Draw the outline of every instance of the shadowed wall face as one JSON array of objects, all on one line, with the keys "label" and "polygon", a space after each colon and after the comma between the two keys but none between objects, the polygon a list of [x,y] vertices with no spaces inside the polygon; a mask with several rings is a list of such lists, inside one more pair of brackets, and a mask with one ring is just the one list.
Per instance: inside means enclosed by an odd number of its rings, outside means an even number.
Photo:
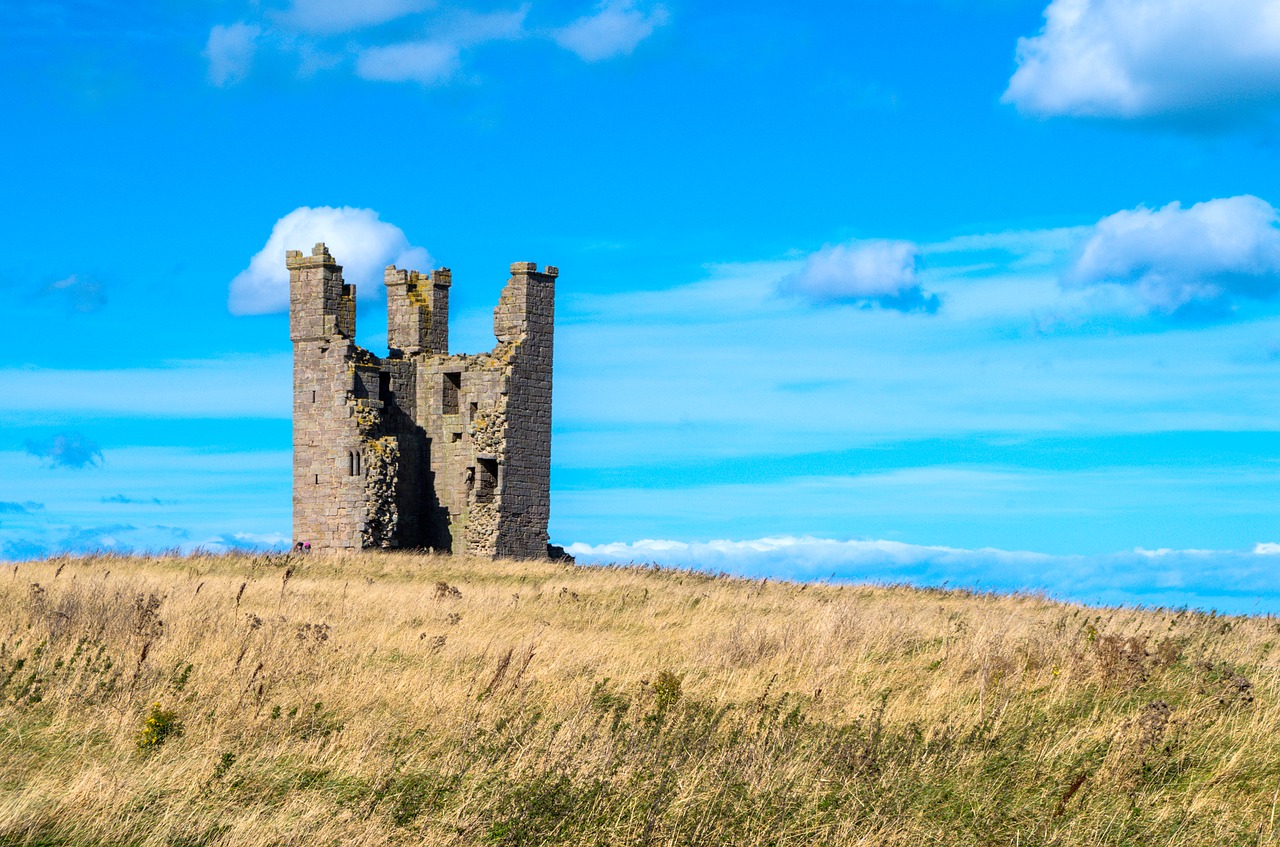
[{"label": "shadowed wall face", "polygon": [[556,268],[515,262],[493,319],[497,344],[491,352],[474,355],[448,354],[448,296],[452,274],[445,268],[427,274],[388,267],[384,277],[388,298],[388,357],[384,360],[355,345],[355,287],[342,283],[341,268],[321,243],[308,256],[289,250],[291,329],[294,348],[294,539],[321,549],[423,547],[492,556],[539,558],[547,555],[549,505],[552,348]]}]

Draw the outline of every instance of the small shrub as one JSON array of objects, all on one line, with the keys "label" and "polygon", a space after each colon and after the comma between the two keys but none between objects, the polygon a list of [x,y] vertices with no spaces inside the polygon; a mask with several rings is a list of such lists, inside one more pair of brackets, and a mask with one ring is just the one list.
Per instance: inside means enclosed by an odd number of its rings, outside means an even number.
[{"label": "small shrub", "polygon": [[656,709],[660,712],[665,712],[681,698],[683,675],[678,675],[668,670],[663,670],[658,674],[653,683]]},{"label": "small shrub", "polygon": [[168,738],[182,735],[183,728],[176,711],[164,709],[159,702],[155,702],[152,706],[138,734],[136,742],[138,748],[145,751],[151,750],[163,744]]}]

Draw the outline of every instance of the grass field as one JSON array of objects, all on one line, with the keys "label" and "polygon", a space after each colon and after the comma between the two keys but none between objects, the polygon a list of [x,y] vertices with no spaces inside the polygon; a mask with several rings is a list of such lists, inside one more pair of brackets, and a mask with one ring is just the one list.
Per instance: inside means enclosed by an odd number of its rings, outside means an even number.
[{"label": "grass field", "polygon": [[138,559],[100,556],[0,566],[0,845],[565,845],[1280,844],[1279,620],[1168,610],[1095,609],[1026,596],[765,582],[639,567],[604,568],[393,554],[353,557],[205,556]]}]

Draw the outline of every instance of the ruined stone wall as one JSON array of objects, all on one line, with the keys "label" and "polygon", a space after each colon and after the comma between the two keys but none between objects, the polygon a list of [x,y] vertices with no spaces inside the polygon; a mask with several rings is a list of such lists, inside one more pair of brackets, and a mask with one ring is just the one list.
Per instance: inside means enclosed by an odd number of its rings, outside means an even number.
[{"label": "ruined stone wall", "polygon": [[295,351],[294,539],[309,541],[314,548],[420,547],[490,556],[545,557],[549,508],[551,375],[555,267],[539,273],[533,263],[516,263],[495,312],[496,349],[479,355],[449,355],[447,320],[451,273],[445,268],[426,275],[389,266],[386,271],[389,355],[384,361],[355,345],[354,287],[341,282],[341,269],[321,244],[308,257],[290,250],[287,260],[291,275],[291,325]]},{"label": "ruined stone wall", "polygon": [[506,441],[502,465],[500,507],[496,551],[499,556],[521,558],[546,557],[548,537],[551,428],[554,286],[559,270],[550,266],[541,274],[533,263],[516,263],[511,266],[512,275],[495,314],[495,333],[500,340],[499,351],[508,352],[509,370],[506,405]]}]

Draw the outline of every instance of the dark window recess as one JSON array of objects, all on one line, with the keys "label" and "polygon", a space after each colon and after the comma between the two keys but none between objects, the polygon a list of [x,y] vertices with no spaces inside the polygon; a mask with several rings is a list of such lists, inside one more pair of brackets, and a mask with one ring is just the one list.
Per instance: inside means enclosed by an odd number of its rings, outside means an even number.
[{"label": "dark window recess", "polygon": [[492,503],[497,486],[497,478],[498,472],[497,461],[493,459],[477,459],[477,474],[475,494],[476,503]]},{"label": "dark window recess", "polygon": [[379,372],[379,399],[385,403],[390,401],[391,397],[391,374],[387,372]]},{"label": "dark window recess", "polygon": [[361,474],[361,453],[354,451],[349,451],[348,455],[349,461],[349,475],[355,476]]},{"label": "dark window recess", "polygon": [[478,403],[474,402],[469,404],[469,419],[474,420],[477,414],[478,410]]},{"label": "dark window recess", "polygon": [[475,467],[467,467],[465,475],[465,483],[468,493],[474,489],[475,481]]},{"label": "dark window recess", "polygon": [[317,393],[314,389],[311,393],[311,401],[313,404],[317,402]]},{"label": "dark window recess", "polygon": [[317,486],[320,482],[318,473],[317,474],[316,473],[314,481]]},{"label": "dark window recess", "polygon": [[461,441],[462,436],[462,432],[451,432],[450,435],[450,441],[455,443]]},{"label": "dark window recess", "polygon": [[459,395],[461,388],[461,373],[443,373],[442,414],[457,414],[459,410]]}]

